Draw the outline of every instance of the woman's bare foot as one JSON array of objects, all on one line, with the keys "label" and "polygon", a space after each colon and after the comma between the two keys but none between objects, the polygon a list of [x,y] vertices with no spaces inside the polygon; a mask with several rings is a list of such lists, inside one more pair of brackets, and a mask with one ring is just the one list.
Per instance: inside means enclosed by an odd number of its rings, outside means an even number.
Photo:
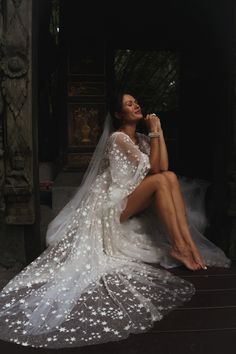
[{"label": "woman's bare foot", "polygon": [[193,270],[197,270],[201,268],[201,265],[194,260],[191,250],[187,247],[183,247],[179,248],[173,246],[170,251],[170,255],[185,265],[188,269]]},{"label": "woman's bare foot", "polygon": [[193,258],[197,264],[198,263],[201,267],[202,269],[206,270],[207,268],[206,264],[205,264],[204,260],[201,255],[197,247],[194,242],[190,242],[192,243],[188,243],[188,247],[191,252],[192,252]]}]

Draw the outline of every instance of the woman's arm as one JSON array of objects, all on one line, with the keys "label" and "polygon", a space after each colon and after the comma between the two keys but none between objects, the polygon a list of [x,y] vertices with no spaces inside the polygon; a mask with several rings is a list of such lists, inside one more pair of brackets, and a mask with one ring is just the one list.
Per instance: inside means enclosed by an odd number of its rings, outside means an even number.
[{"label": "woman's arm", "polygon": [[155,115],[148,115],[144,118],[148,126],[150,132],[159,133],[160,133],[160,137],[150,138],[150,153],[149,157],[150,163],[151,168],[150,169],[149,174],[160,173],[161,171],[165,171],[168,170],[169,165],[167,148],[166,145],[164,137],[163,130],[162,131],[161,126],[160,119]]},{"label": "woman's arm", "polygon": [[110,169],[110,173],[113,186],[116,185],[116,192],[118,188],[121,194],[123,193],[122,190],[126,193],[128,190],[130,194],[136,187],[145,177],[148,173],[150,169],[150,164],[148,155],[142,152],[134,143],[128,135],[122,132],[115,132],[110,136],[108,152]]},{"label": "woman's arm", "polygon": [[[150,150],[149,159],[151,168],[150,169],[149,174],[153,174],[161,172],[160,165],[160,157],[161,155],[159,139],[161,138],[150,138]],[[153,129],[152,132],[155,132]]]},{"label": "woman's arm", "polygon": [[160,128],[159,132],[160,132],[159,142],[160,156],[160,161],[159,163],[161,172],[162,171],[167,171],[169,167],[169,164],[168,153],[165,141],[163,130]]}]

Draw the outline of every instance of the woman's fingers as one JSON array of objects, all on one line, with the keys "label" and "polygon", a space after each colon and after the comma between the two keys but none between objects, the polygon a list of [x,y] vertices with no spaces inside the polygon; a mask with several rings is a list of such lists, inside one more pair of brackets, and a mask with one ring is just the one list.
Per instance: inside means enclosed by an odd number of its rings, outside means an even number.
[{"label": "woman's fingers", "polygon": [[147,124],[149,129],[157,129],[161,127],[160,120],[158,116],[154,113],[150,114],[147,114],[145,118],[143,119],[145,120]]},{"label": "woman's fingers", "polygon": [[157,130],[155,129],[160,130],[161,128],[161,123],[160,118],[154,113],[150,113],[152,114],[147,114],[144,118],[144,119],[149,130]]},{"label": "woman's fingers", "polygon": [[160,118],[154,113],[150,114],[147,114],[145,118],[143,119],[150,120],[160,120]]}]

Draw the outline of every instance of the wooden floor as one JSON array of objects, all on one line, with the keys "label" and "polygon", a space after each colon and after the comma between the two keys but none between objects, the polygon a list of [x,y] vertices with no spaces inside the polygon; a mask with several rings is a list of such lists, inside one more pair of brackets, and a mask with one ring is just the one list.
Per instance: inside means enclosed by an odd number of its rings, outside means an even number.
[{"label": "wooden floor", "polygon": [[[206,271],[191,272],[183,268],[177,268],[171,271],[195,284],[197,291],[190,302],[170,313],[162,320],[156,323],[153,329],[146,333],[136,335],[132,335],[126,340],[118,342],[112,342],[96,346],[89,346],[81,348],[61,349],[56,351],[61,354],[69,353],[86,354],[119,354],[197,354],[236,354],[236,262],[229,269],[211,268]],[[49,353],[55,353],[55,350],[27,348],[22,346],[0,341],[0,347],[1,353],[32,353],[36,352]]]}]

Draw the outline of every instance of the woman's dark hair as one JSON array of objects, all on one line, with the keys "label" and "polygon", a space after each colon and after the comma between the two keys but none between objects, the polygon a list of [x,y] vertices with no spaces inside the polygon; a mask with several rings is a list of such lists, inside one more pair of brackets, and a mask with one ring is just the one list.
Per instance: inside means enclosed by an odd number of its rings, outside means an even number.
[{"label": "woman's dark hair", "polygon": [[134,96],[134,94],[127,90],[121,89],[115,90],[110,100],[109,107],[109,111],[112,117],[113,121],[113,125],[115,129],[118,129],[120,127],[121,121],[115,117],[115,113],[118,112],[118,113],[121,112],[122,108],[122,106],[123,96],[126,94]]},{"label": "woman's dark hair", "polygon": [[109,109],[112,116],[115,116],[115,112],[121,112],[122,108],[122,104],[123,96],[127,93],[123,90],[116,90],[111,97],[110,101],[110,105]]}]

